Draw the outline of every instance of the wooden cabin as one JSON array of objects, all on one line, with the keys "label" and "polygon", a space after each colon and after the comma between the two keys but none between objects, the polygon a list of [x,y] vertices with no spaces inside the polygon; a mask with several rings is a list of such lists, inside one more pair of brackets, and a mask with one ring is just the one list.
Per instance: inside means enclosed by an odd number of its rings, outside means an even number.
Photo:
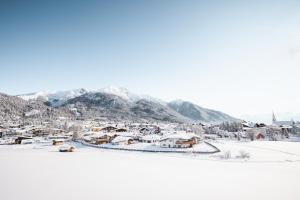
[{"label": "wooden cabin", "polygon": [[64,144],[64,140],[53,140],[52,144],[55,146],[62,145]]},{"label": "wooden cabin", "polygon": [[71,146],[63,146],[59,148],[59,152],[74,152],[75,151],[75,147]]}]

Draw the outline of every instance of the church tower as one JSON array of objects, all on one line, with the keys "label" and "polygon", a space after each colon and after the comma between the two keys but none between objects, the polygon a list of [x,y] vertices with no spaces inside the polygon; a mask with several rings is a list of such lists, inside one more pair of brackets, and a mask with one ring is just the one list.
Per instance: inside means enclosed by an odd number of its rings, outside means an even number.
[{"label": "church tower", "polygon": [[273,124],[276,124],[277,121],[275,115],[273,111],[272,116],[272,120]]}]

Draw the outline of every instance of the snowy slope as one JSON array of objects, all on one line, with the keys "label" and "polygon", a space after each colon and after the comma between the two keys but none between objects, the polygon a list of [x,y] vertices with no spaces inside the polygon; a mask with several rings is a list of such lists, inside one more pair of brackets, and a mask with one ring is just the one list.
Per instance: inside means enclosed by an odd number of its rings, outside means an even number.
[{"label": "snowy slope", "polygon": [[90,92],[99,92],[108,94],[112,94],[120,97],[131,102],[137,101],[138,100],[142,98],[142,97],[131,92],[127,89],[123,87],[110,86],[95,90]]},{"label": "snowy slope", "polygon": [[80,89],[69,90],[63,91],[55,91],[51,92],[49,91],[45,91],[27,94],[19,95],[17,96],[25,100],[36,100],[39,98],[43,100],[48,101],[54,106],[58,106],[68,100],[79,96],[84,94],[88,92],[88,91],[82,88]]},{"label": "snowy slope", "polygon": [[54,104],[56,106],[63,104],[65,102],[70,99],[75,98],[87,93],[99,93],[112,94],[120,97],[126,100],[133,102],[145,97],[142,97],[131,92],[127,89],[122,87],[110,86],[99,89],[93,90],[88,90],[83,88],[71,90],[61,91],[43,91],[39,92],[20,95],[17,96],[25,100],[35,100],[39,98]]},{"label": "snowy slope", "polygon": [[226,121],[237,121],[237,119],[219,111],[217,111],[201,107],[197,105],[187,101],[181,100],[175,100],[173,101],[168,103],[168,106],[172,108],[177,112],[184,116],[196,121],[207,123],[207,122],[212,123],[218,123]]},{"label": "snowy slope", "polygon": [[16,95],[19,97],[27,101],[30,100],[37,100],[35,99],[41,98],[45,100],[48,100],[48,95],[51,93],[48,91],[39,91],[41,92],[31,93],[19,95]]},{"label": "snowy slope", "polygon": [[[279,154],[285,162],[255,162],[244,161],[236,162],[215,160],[205,155],[182,155],[155,153],[147,153],[127,152],[111,150],[104,150],[77,146],[75,153],[58,153],[58,147],[50,146],[34,146],[35,149],[12,145],[10,146],[0,146],[0,160],[1,166],[0,175],[1,199],[28,200],[63,200],[67,199],[78,200],[86,199],[133,200],[165,200],[169,199],[176,200],[186,199],[229,200],[296,200],[300,199],[299,187],[300,165],[297,159],[291,160],[292,156],[287,154]],[[281,147],[285,147],[284,151],[300,154],[298,144],[288,143],[281,144],[277,143],[270,143],[270,147],[267,143],[252,144],[264,148],[269,148],[281,150]],[[273,157],[277,152],[265,150],[266,158]],[[250,160],[255,157],[256,149],[252,149]]]},{"label": "snowy slope", "polygon": [[141,99],[146,99],[154,101],[154,100],[162,103],[163,101],[160,100],[156,98],[154,98],[148,95],[138,95],[131,92],[127,89],[123,87],[112,86],[109,86],[98,89],[89,90],[83,88],[71,90],[61,91],[41,91],[39,92],[26,94],[18,95],[17,96],[25,100],[35,100],[39,98],[52,102],[55,101],[60,103],[60,104],[65,102],[70,99],[80,96],[87,93],[102,93],[115,95],[120,97],[128,101],[132,102],[137,101]]}]

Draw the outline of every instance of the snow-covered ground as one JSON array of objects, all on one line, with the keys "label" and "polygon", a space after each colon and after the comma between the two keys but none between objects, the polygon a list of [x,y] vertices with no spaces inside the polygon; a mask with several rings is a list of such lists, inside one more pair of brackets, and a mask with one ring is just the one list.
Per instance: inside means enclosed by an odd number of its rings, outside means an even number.
[{"label": "snow-covered ground", "polygon": [[158,143],[142,143],[140,142],[128,145],[127,144],[115,145],[109,143],[107,144],[96,145],[90,144],[86,142],[81,142],[84,144],[88,146],[100,148],[110,149],[123,150],[133,151],[154,152],[161,152],[188,153],[211,153],[216,152],[219,150],[217,148],[204,142],[200,142],[192,147],[193,148],[170,148],[160,147]]},{"label": "snow-covered ground", "polygon": [[[0,198],[7,200],[31,200],[70,199],[74,200],[89,199],[105,199],[109,200],[122,199],[138,200],[143,199],[149,200],[158,199],[197,199],[218,200],[222,199],[239,200],[267,199],[278,200],[286,199],[293,200],[300,199],[300,195],[298,191],[300,174],[300,143],[286,142],[269,142],[265,141],[247,142],[220,141],[212,143],[223,151],[212,155],[156,153],[134,152],[101,149],[74,144],[77,148],[74,153],[59,153],[57,147],[48,144],[0,146]],[[242,150],[250,154],[250,159],[236,159],[236,155]],[[226,160],[221,157],[230,150],[231,157]]]}]

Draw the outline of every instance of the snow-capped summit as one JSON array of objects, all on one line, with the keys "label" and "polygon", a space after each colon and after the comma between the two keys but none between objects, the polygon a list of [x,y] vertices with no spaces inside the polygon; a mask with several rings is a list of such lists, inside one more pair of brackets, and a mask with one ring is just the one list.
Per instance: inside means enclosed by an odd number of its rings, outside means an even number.
[{"label": "snow-capped summit", "polygon": [[111,94],[118,96],[126,100],[133,102],[138,100],[142,98],[140,96],[135,94],[131,92],[127,89],[123,87],[109,86],[107,87],[102,88],[94,91],[96,92],[100,92],[104,93]]},{"label": "snow-capped summit", "polygon": [[185,102],[187,102],[181,99],[177,99],[175,100],[174,100],[168,103],[173,104],[179,106],[183,104]]},{"label": "snow-capped summit", "polygon": [[80,89],[69,90],[63,91],[45,91],[27,94],[19,95],[17,96],[25,100],[36,100],[39,98],[43,100],[48,101],[54,106],[58,106],[68,100],[79,96],[88,92],[88,91],[82,88]]},{"label": "snow-capped summit", "polygon": [[39,91],[41,92],[31,93],[26,94],[18,95],[17,96],[27,101],[30,100],[35,100],[39,98],[41,98],[45,100],[48,100],[48,96],[50,93],[50,91]]},{"label": "snow-capped summit", "polygon": [[128,101],[133,102],[134,102],[146,97],[137,95],[131,92],[127,89],[123,87],[109,86],[108,87],[100,88],[102,89],[88,90],[83,88],[71,90],[59,91],[45,91],[39,92],[20,95],[17,96],[21,98],[28,101],[31,100],[36,100],[39,98],[43,100],[48,101],[50,102],[52,106],[59,106],[70,99],[75,98],[87,93],[102,93],[115,95],[120,97]]},{"label": "snow-capped summit", "polygon": [[[165,102],[159,99],[146,95],[138,95],[131,92],[127,89],[123,87],[110,86],[99,89],[92,90],[80,89],[51,92],[47,91],[18,96],[26,100],[34,100],[41,99],[47,102],[46,106],[54,107],[58,109],[62,107],[64,108],[68,108],[73,111],[76,107],[76,116],[79,112],[82,117],[88,118],[91,117],[104,117],[110,119],[129,119],[136,120],[140,119],[147,120],[158,120],[174,122],[191,122],[214,123],[218,123],[226,121],[235,121],[236,119],[224,113],[217,111],[201,107],[188,101],[180,100],[175,100],[171,102]],[[27,113],[27,115],[36,114],[35,111],[31,113]],[[32,104],[36,102],[28,102]]]}]

